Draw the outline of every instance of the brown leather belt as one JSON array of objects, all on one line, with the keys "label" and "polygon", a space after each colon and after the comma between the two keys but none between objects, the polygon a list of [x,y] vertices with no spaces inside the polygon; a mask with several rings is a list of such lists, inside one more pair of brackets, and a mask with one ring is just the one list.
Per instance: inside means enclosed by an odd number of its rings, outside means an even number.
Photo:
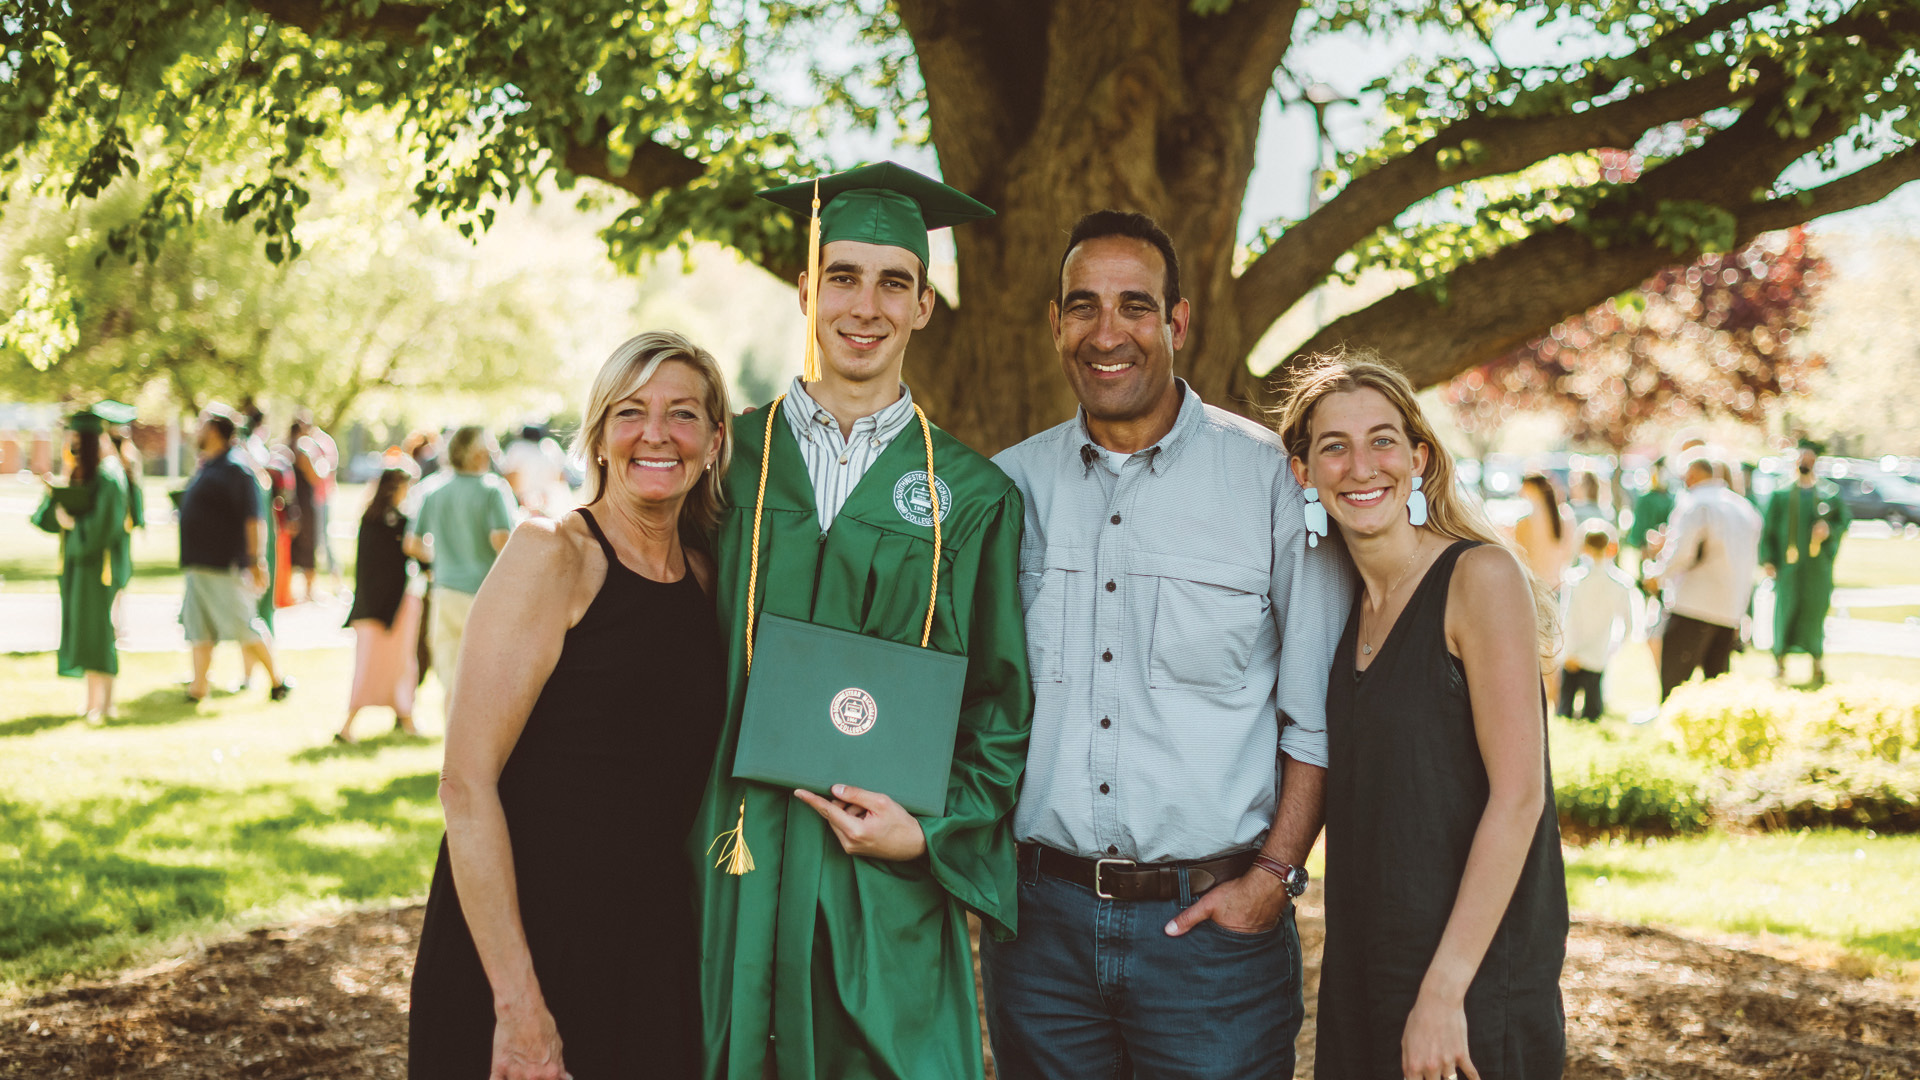
[{"label": "brown leather belt", "polygon": [[1035,858],[1040,872],[1089,889],[1103,899],[1138,900],[1170,900],[1180,896],[1179,871],[1186,870],[1191,894],[1197,896],[1226,881],[1236,878],[1247,872],[1257,851],[1251,849],[1207,860],[1164,863],[1141,863],[1119,858],[1085,858],[1038,844],[1019,844],[1019,856],[1023,865]]}]

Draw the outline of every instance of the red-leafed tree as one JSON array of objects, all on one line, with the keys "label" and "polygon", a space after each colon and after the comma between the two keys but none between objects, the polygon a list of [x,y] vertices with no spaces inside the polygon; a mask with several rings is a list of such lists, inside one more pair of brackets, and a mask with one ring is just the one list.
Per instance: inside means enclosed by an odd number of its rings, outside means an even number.
[{"label": "red-leafed tree", "polygon": [[1575,444],[1623,450],[1645,429],[1723,416],[1763,424],[1773,398],[1805,389],[1805,379],[1823,363],[1820,357],[1794,345],[1808,329],[1816,295],[1828,273],[1827,263],[1811,249],[1804,227],[1765,234],[1741,249],[1663,271],[1633,291],[1555,325],[1550,332],[1445,384],[1440,391],[1464,432],[1485,438],[1514,412],[1547,410],[1564,416],[1569,439]]}]

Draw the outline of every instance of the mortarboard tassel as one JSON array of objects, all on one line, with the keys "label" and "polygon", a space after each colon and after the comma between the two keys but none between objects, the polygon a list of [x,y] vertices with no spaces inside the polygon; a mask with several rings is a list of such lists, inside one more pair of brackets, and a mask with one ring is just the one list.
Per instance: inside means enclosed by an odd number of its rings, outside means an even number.
[{"label": "mortarboard tassel", "polygon": [[806,336],[802,378],[807,384],[821,380],[817,338],[817,299],[819,288],[820,258],[820,199],[817,178],[814,185],[809,226],[809,237],[806,322]]},{"label": "mortarboard tassel", "polygon": [[754,870],[754,862],[746,843],[744,832],[744,818],[745,802],[744,797],[741,802],[739,817],[735,829],[724,832],[715,837],[707,850],[710,855],[715,846],[727,841],[714,865],[717,870],[724,865],[725,872],[734,876],[741,876]]}]

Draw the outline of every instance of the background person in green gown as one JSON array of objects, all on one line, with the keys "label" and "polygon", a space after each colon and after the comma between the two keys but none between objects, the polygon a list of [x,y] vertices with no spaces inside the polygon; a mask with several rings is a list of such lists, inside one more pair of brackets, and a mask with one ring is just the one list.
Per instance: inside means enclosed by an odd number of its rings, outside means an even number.
[{"label": "background person in green gown", "polygon": [[[771,418],[764,409],[734,420],[735,457],[717,541],[719,614],[728,645],[727,716],[691,845],[697,858],[722,833],[740,858],[719,869],[705,854],[695,881],[702,928],[702,1005],[706,1076],[733,1080],[910,1077],[919,1080],[978,1078],[984,1067],[965,913],[975,911],[988,935],[1011,936],[1015,917],[1015,857],[1009,821],[1026,753],[1032,703],[1017,575],[1024,501],[1004,472],[942,431],[922,425],[900,376],[909,339],[933,314],[934,294],[927,280],[927,230],[990,214],[988,208],[930,179],[887,162],[820,180],[821,272],[800,279],[803,308],[810,278],[817,278],[818,382],[795,381]],[[745,692],[749,581],[758,580],[754,609],[919,647],[928,613],[934,519],[927,501],[930,444],[943,550],[929,647],[968,658],[944,813],[915,818],[885,794],[835,784],[832,799],[732,778]],[[812,184],[766,193],[805,217]],[[751,553],[763,460],[767,466],[756,576]]]},{"label": "background person in green gown", "polygon": [[130,575],[129,548],[125,545],[128,483],[117,457],[103,447],[104,420],[90,410],[69,418],[71,466],[64,486],[52,486],[31,520],[38,528],[61,535],[61,634],[57,669],[61,676],[86,678],[85,716],[90,723],[102,722],[111,712],[113,679],[118,671],[116,636],[112,619],[114,599]]},{"label": "background person in green gown", "polygon": [[1799,447],[1795,483],[1774,493],[1766,506],[1760,558],[1766,573],[1774,579],[1775,606],[1773,650],[1776,678],[1784,678],[1786,654],[1803,651],[1812,657],[1812,682],[1824,683],[1824,624],[1834,589],[1834,567],[1841,541],[1852,518],[1836,484],[1815,477],[1819,445],[1803,439]]}]

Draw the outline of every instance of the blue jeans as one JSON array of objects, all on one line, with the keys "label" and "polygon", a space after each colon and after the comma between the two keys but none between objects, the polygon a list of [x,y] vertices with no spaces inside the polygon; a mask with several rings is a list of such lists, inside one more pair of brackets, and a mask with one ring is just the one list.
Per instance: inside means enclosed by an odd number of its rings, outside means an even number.
[{"label": "blue jeans", "polygon": [[1260,934],[1234,934],[1208,919],[1177,939],[1164,933],[1165,924],[1192,902],[1182,873],[1182,897],[1161,901],[1101,900],[1089,889],[1038,872],[1030,859],[1021,860],[1017,940],[1002,943],[981,937],[981,956],[988,1025],[998,1076],[1005,1080],[1151,1080],[1291,1079],[1295,1062],[1294,1041],[1302,1025],[1301,949],[1291,904],[1276,928]]}]

